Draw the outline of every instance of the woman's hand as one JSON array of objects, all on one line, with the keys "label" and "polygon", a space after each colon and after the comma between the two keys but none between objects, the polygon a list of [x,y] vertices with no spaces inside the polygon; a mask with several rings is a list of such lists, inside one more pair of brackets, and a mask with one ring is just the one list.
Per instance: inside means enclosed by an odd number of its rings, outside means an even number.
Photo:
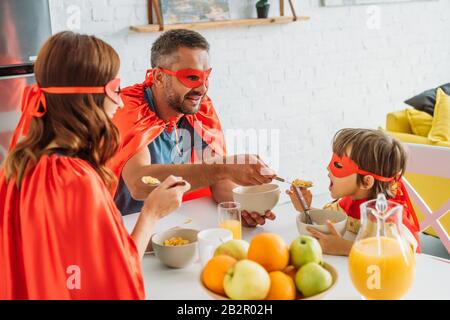
[{"label": "woman's hand", "polygon": [[[155,224],[157,220],[165,216],[178,208],[181,204],[183,194],[190,189],[190,184],[179,177],[170,176],[150,193],[145,200],[141,213],[131,234],[138,250],[139,256],[142,257],[147,249],[151,250],[150,238]],[[184,182],[184,184],[179,186],[173,186],[178,182]]]},{"label": "woman's hand", "polygon": [[[156,188],[148,195],[144,202],[144,204],[141,212],[153,218],[158,219],[162,218],[168,214],[175,210],[181,205],[182,201],[182,197],[184,193],[190,189],[190,184],[182,179],[181,177],[169,176]],[[184,182],[184,185],[180,185],[174,186],[178,182]]]},{"label": "woman's hand", "polygon": [[[300,202],[295,193],[292,186],[290,190],[286,190],[286,194],[289,195],[290,198],[293,204],[295,209],[300,212],[304,211],[303,207]],[[312,193],[306,188],[298,188],[302,193],[305,200],[308,205],[308,207],[311,207],[312,199]]]},{"label": "woman's hand", "polygon": [[314,237],[318,239],[320,244],[322,248],[323,253],[331,255],[335,255],[348,256],[350,252],[353,242],[348,240],[343,239],[342,237],[334,227],[330,221],[327,221],[327,225],[330,232],[330,234],[324,234],[311,227],[307,227],[307,229]]},{"label": "woman's hand", "polygon": [[258,225],[264,225],[266,220],[267,219],[271,220],[275,220],[276,217],[274,213],[269,210],[265,212],[265,215],[261,215],[255,212],[250,213],[244,210],[241,215],[242,219],[242,225],[245,227],[255,227]]}]

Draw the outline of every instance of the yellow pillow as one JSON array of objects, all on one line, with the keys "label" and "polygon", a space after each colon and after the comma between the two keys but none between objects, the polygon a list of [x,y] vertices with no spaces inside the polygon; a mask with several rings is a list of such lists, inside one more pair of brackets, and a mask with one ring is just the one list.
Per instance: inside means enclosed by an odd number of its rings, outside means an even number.
[{"label": "yellow pillow", "polygon": [[428,139],[433,142],[450,141],[450,96],[446,95],[442,89],[438,88],[436,98],[436,103],[434,111],[434,115],[432,123],[432,127],[428,135]]},{"label": "yellow pillow", "polygon": [[427,137],[430,131],[432,126],[433,116],[425,112],[414,109],[406,109],[406,112],[407,116],[412,132],[416,135]]}]

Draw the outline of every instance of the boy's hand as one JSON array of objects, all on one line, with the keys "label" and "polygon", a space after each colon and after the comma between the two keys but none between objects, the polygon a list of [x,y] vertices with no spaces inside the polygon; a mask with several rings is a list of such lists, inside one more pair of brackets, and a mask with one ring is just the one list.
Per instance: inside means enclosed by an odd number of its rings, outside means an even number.
[{"label": "boy's hand", "polygon": [[327,221],[327,225],[330,232],[330,234],[324,234],[311,227],[307,227],[307,229],[312,235],[318,239],[320,244],[322,248],[323,253],[331,255],[340,255],[345,256],[349,255],[353,242],[348,240],[343,239],[341,235],[339,234],[330,221]]},{"label": "boy's hand", "polygon": [[[297,211],[302,212],[304,211],[302,206],[299,200],[292,189],[294,187],[291,187],[291,190],[286,190],[286,194],[289,195],[290,198],[294,206]],[[309,207],[311,207],[312,199],[312,193],[306,188],[297,188],[300,189],[302,193],[305,200]]]}]

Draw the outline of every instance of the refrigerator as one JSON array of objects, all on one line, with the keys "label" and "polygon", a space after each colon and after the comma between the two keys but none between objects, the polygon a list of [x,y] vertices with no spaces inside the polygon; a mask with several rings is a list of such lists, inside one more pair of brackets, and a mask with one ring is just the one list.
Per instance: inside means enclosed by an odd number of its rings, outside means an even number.
[{"label": "refrigerator", "polygon": [[24,87],[35,82],[33,71],[33,64],[40,48],[43,44],[51,35],[51,24],[48,0],[0,0],[0,165],[5,158],[13,132],[19,120],[21,112],[21,100]]}]

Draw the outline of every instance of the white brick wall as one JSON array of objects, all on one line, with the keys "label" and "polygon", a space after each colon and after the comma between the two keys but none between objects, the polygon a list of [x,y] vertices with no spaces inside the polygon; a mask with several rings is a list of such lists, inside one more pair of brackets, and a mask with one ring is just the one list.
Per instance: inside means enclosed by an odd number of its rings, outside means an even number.
[{"label": "white brick wall", "polygon": [[[327,193],[326,165],[330,156],[330,144],[333,134],[342,127],[372,127],[384,126],[386,113],[403,108],[405,99],[421,91],[450,81],[450,0],[380,5],[376,7],[361,6],[329,8],[319,6],[320,0],[297,0],[295,5],[299,14],[310,16],[311,21],[274,26],[241,27],[199,31],[210,41],[213,71],[210,93],[225,128],[280,129],[280,175],[290,177],[300,176],[316,181],[315,193]],[[128,30],[130,24],[146,24],[146,0],[51,0],[52,16],[54,32],[66,29],[67,9],[71,5],[77,5],[81,11],[80,32],[95,34],[113,45],[122,58],[121,76],[127,85],[142,81],[145,70],[149,67],[150,46],[159,34],[137,34]],[[232,18],[255,16],[252,0],[230,0]],[[370,29],[367,26],[374,10],[380,13],[380,29]],[[272,1],[271,15],[278,15],[277,1]]]}]

